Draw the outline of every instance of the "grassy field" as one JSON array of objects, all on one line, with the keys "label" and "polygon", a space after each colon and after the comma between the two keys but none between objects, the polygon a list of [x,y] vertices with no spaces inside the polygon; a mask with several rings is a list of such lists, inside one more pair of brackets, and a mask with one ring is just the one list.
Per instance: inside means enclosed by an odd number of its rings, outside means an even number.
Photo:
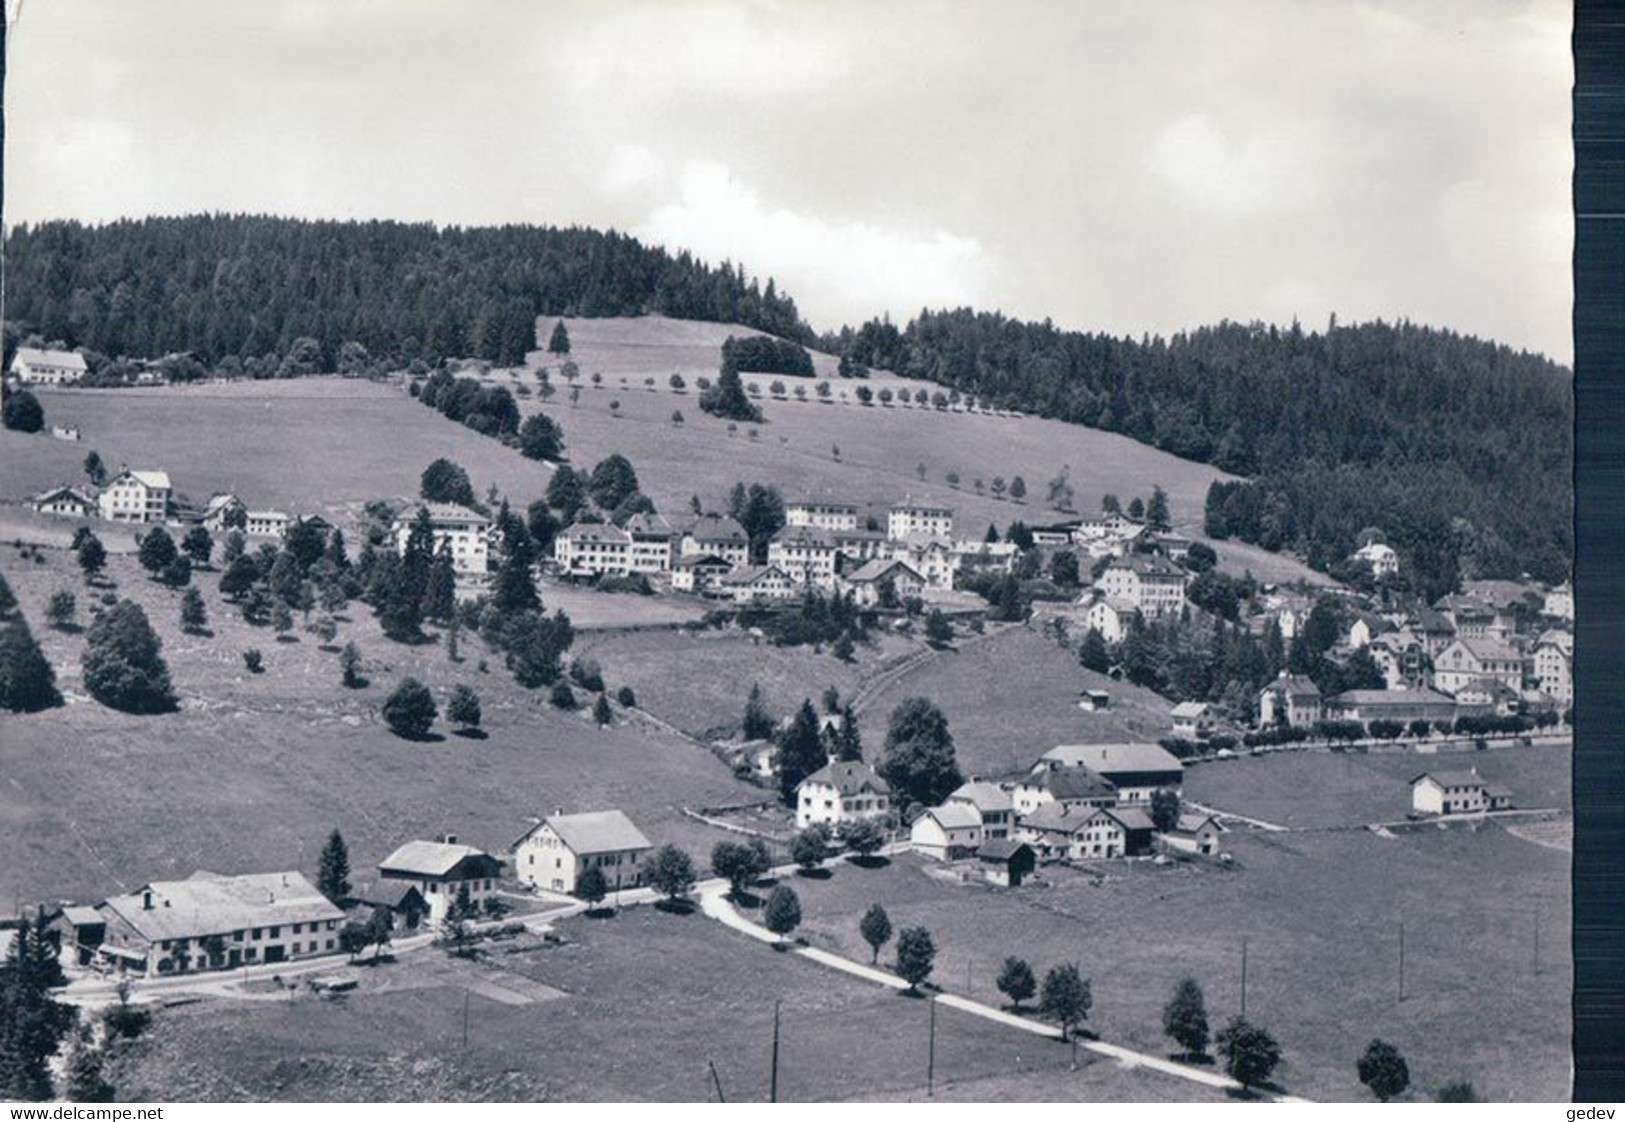
[{"label": "grassy field", "polygon": [[1187,770],[1186,796],[1204,804],[1281,825],[1297,827],[1345,826],[1402,820],[1411,808],[1409,780],[1424,771],[1477,769],[1487,781],[1505,784],[1514,792],[1514,805],[1523,808],[1567,808],[1570,804],[1571,753],[1567,747],[1496,747],[1481,751],[1432,754],[1293,752],[1254,757],[1243,754],[1237,760],[1204,764]]},{"label": "grassy field", "polygon": [[[269,629],[248,627],[218,594],[218,574],[198,574],[216,634],[204,639],[179,632],[179,594],[149,581],[130,558],[116,557],[109,568],[122,594],[142,604],[159,633],[183,708],[172,716],[136,717],[115,713],[85,697],[78,675],[84,637],[45,628],[42,604],[59,587],[76,590],[86,620],[89,600],[67,554],[46,551],[44,565],[29,564],[8,548],[0,563],[57,672],[67,706],[39,714],[9,717],[0,745],[0,832],[9,859],[0,863],[0,899],[84,899],[206,867],[224,873],[290,866],[311,871],[325,834],[337,825],[348,837],[355,866],[365,868],[402,840],[450,831],[477,845],[502,849],[525,828],[527,815],[621,806],[651,837],[709,851],[710,832],[679,814],[683,805],[710,805],[754,796],[706,752],[633,719],[603,731],[584,712],[563,714],[515,684],[494,655],[488,673],[479,668],[486,653],[477,639],[465,637],[462,663],[452,663],[438,643],[413,649],[383,640],[367,608],[354,604],[337,641],[358,643],[372,684],[364,690],[343,689],[336,657],[299,630],[297,642],[279,642]],[[443,699],[456,682],[471,684],[482,697],[488,739],[453,737],[425,745],[398,740],[380,722],[376,708],[406,673],[420,677]],[[240,653],[251,646],[264,652],[265,673],[247,674]]]},{"label": "grassy field", "polygon": [[[1476,831],[1429,832],[1387,840],[1364,832],[1279,836],[1234,833],[1225,840],[1236,861],[1231,868],[1103,864],[1090,871],[1048,870],[1049,884],[1005,890],[946,882],[920,858],[905,857],[878,871],[843,865],[826,881],[795,878],[805,917],[802,931],[815,944],[868,960],[856,923],[870,903],[883,903],[896,928],[919,923],[931,931],[939,947],[934,981],[988,1002],[1002,1002],[994,982],[1005,954],[1024,956],[1039,974],[1056,962],[1076,961],[1091,979],[1095,1006],[1089,1024],[1107,1039],[1154,1053],[1176,1050],[1161,1032],[1161,1007],[1182,975],[1195,976],[1206,991],[1210,1020],[1217,1028],[1239,1009],[1241,943],[1248,942],[1247,1013],[1275,1033],[1286,1053],[1278,1080],[1292,1092],[1327,1100],[1366,1100],[1354,1069],[1355,1059],[1374,1035],[1397,1044],[1410,1062],[1414,1099],[1451,1080],[1466,1078],[1491,1100],[1558,1100],[1567,1096],[1569,1073],[1568,861],[1565,855],[1490,826]],[[1406,998],[1398,1001],[1398,924],[1406,927]],[[1537,976],[1532,950],[1538,908],[1542,968]]]},{"label": "grassy field", "polygon": [[[1061,743],[1098,743],[1154,739],[1168,732],[1170,704],[1152,692],[1087,671],[1077,664],[1075,653],[1026,628],[1015,628],[942,654],[864,698],[863,711],[877,746],[889,713],[908,696],[930,697],[946,714],[955,739],[961,771],[968,775],[994,775],[1030,765],[1041,753]],[[1075,703],[1084,688],[1105,689],[1112,695],[1109,710],[1084,713]]]},{"label": "grassy field", "polygon": [[[476,1099],[715,1101],[708,1063],[713,1063],[729,1102],[766,1101],[774,1001],[781,1003],[780,1101],[926,1098],[927,1006],[771,950],[696,915],[672,916],[644,906],[605,920],[574,920],[560,926],[568,944],[497,956],[481,967],[443,963],[423,989],[424,957],[365,973],[362,991],[333,1003],[302,997],[289,1004],[217,1003],[163,1012],[152,1035],[122,1060],[113,1074],[127,1099],[410,1101]],[[1060,1100],[1185,1101],[1202,1088],[1086,1056],[1078,1072],[1068,1072],[1069,1049],[942,1008],[937,1023],[938,1098],[975,1098],[997,1093]],[[491,984],[518,994],[527,1005],[480,996]],[[464,988],[469,985],[469,1047],[462,1047]]]}]

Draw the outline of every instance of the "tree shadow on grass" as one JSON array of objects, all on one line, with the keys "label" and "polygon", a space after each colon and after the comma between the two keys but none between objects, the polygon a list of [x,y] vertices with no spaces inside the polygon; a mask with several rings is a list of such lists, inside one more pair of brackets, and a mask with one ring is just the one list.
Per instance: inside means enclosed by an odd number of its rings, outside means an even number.
[{"label": "tree shadow on grass", "polygon": [[846,859],[852,864],[863,869],[878,869],[888,867],[891,863],[890,859],[883,855],[872,854],[868,855],[851,855]]},{"label": "tree shadow on grass", "polygon": [[297,636],[283,634],[276,636],[276,642],[286,644],[299,643],[300,641]]},{"label": "tree shadow on grass", "polygon": [[812,868],[799,868],[796,873],[797,876],[805,879],[822,881],[832,879],[833,871],[827,867],[819,866]]},{"label": "tree shadow on grass", "polygon": [[461,738],[476,741],[481,741],[489,739],[489,734],[482,729],[476,728],[457,729],[455,735]]},{"label": "tree shadow on grass", "polygon": [[441,743],[447,740],[445,735],[431,731],[422,734],[412,735],[396,732],[397,737],[408,742],[430,744]]},{"label": "tree shadow on grass", "polygon": [[730,893],[728,898],[738,907],[753,910],[761,908],[764,904],[763,898],[747,890],[736,893]]},{"label": "tree shadow on grass", "polygon": [[1191,1066],[1208,1067],[1213,1067],[1216,1063],[1214,1056],[1204,1053],[1188,1053],[1180,1052],[1169,1054],[1168,1058],[1172,1061],[1186,1064]]},{"label": "tree shadow on grass", "polygon": [[611,918],[615,916],[617,911],[616,907],[610,906],[599,905],[587,908],[583,913],[587,918],[603,920]]},{"label": "tree shadow on grass", "polygon": [[674,915],[691,915],[697,910],[695,905],[692,901],[684,899],[662,899],[654,904],[655,910]]}]

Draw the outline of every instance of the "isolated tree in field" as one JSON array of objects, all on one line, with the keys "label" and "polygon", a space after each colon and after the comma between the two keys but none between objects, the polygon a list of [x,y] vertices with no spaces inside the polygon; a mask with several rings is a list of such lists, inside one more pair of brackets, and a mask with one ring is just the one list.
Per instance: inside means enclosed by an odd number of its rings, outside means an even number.
[{"label": "isolated tree in field", "polygon": [[917,697],[904,700],[892,713],[878,772],[891,786],[895,797],[929,806],[937,805],[963,781],[957,763],[954,744],[946,716],[930,699]]},{"label": "isolated tree in field", "polygon": [[747,702],[742,720],[741,733],[746,740],[755,740],[766,739],[772,735],[774,728],[774,722],[767,712],[764,699],[759,684],[753,684]]},{"label": "isolated tree in field", "polygon": [[810,872],[820,867],[829,855],[830,837],[828,827],[822,823],[814,823],[797,833],[792,840],[790,847],[790,858],[805,872]]},{"label": "isolated tree in field", "polygon": [[1411,1082],[1408,1065],[1397,1047],[1379,1039],[1373,1039],[1357,1063],[1357,1072],[1360,1080],[1381,1102],[1387,1102],[1405,1091]]},{"label": "isolated tree in field", "polygon": [[1069,480],[1069,467],[1063,466],[1062,470],[1047,484],[1047,502],[1050,507],[1060,510],[1068,510],[1072,508],[1075,492]]},{"label": "isolated tree in field", "polygon": [[182,587],[190,584],[192,572],[192,566],[190,561],[185,555],[177,554],[173,559],[158,575],[159,579],[172,587]]},{"label": "isolated tree in field", "polygon": [[1263,1085],[1267,1082],[1281,1058],[1280,1046],[1270,1033],[1237,1015],[1216,1036],[1217,1049],[1225,1061],[1227,1073],[1246,1089]]},{"label": "isolated tree in field", "polygon": [[[761,421],[761,410],[750,401],[738,372],[725,363],[715,383],[703,391],[700,397],[700,409],[720,418],[738,421]],[[798,386],[798,391],[804,392],[804,387]]]},{"label": "isolated tree in field", "polygon": [[843,844],[847,849],[862,858],[871,857],[884,847],[886,840],[885,831],[874,818],[862,818],[845,822],[841,828],[840,837]]},{"label": "isolated tree in field", "polygon": [[1079,662],[1086,669],[1103,674],[1108,672],[1111,664],[1110,653],[1104,638],[1098,629],[1091,627],[1086,632],[1079,646]]},{"label": "isolated tree in field", "polygon": [[855,653],[855,645],[850,632],[846,631],[839,636],[831,650],[833,656],[842,662],[849,663],[853,660]]},{"label": "isolated tree in field", "polygon": [[1150,808],[1150,815],[1155,829],[1161,833],[1167,833],[1176,828],[1180,814],[1180,795],[1175,789],[1165,788],[1153,791]]},{"label": "isolated tree in field", "polygon": [[86,456],[83,465],[83,469],[88,479],[97,486],[103,485],[107,478],[107,469],[98,452],[92,450]]},{"label": "isolated tree in field", "polygon": [[294,622],[291,610],[285,602],[279,600],[272,606],[271,617],[271,625],[280,637],[287,636],[294,626]]},{"label": "isolated tree in field", "polygon": [[593,706],[593,717],[596,724],[600,727],[604,727],[614,724],[614,715],[607,696],[603,694],[599,694]]},{"label": "isolated tree in field", "polygon": [[952,643],[954,632],[952,626],[940,609],[933,608],[927,616],[925,630],[926,638],[931,645],[940,648],[946,647]]},{"label": "isolated tree in field", "polygon": [[250,648],[242,652],[242,658],[246,669],[252,674],[259,674],[263,672],[263,654],[258,648]]},{"label": "isolated tree in field", "polygon": [[361,654],[355,643],[350,642],[345,645],[340,655],[340,662],[342,673],[342,683],[347,688],[360,688],[365,684],[361,678],[359,672],[361,664]]},{"label": "isolated tree in field", "polygon": [[227,533],[224,542],[221,555],[222,563],[229,566],[245,553],[246,547],[246,535],[240,530],[234,529]]},{"label": "isolated tree in field", "polygon": [[696,880],[692,860],[686,852],[670,844],[666,844],[646,858],[643,870],[645,881],[653,886],[670,901],[674,902],[692,890]]},{"label": "isolated tree in field", "polygon": [[716,843],[711,853],[711,868],[717,875],[728,881],[731,895],[738,899],[757,877],[767,871],[769,859],[764,846],[754,845],[724,840]]},{"label": "isolated tree in field", "polygon": [[909,985],[909,992],[918,993],[919,986],[931,976],[937,947],[928,930],[917,926],[904,929],[898,936],[896,948],[896,962],[897,972]]},{"label": "isolated tree in field", "polygon": [[890,940],[892,933],[892,924],[884,908],[880,904],[876,903],[871,905],[860,919],[859,932],[864,941],[872,948],[872,964],[877,963],[879,950]]},{"label": "isolated tree in field", "polygon": [[0,707],[13,712],[34,712],[53,707],[62,701],[56,686],[54,670],[33,636],[23,616],[19,612],[0,623]]},{"label": "isolated tree in field", "polygon": [[87,530],[84,536],[75,549],[78,562],[87,582],[93,581],[104,570],[107,556],[106,549],[98,538]]},{"label": "isolated tree in field", "polygon": [[799,898],[794,889],[786,885],[779,885],[771,892],[763,914],[763,922],[767,929],[782,939],[787,936],[801,924],[802,914]]},{"label": "isolated tree in field", "polygon": [[564,449],[562,429],[552,418],[542,413],[535,413],[522,424],[519,430],[520,451],[525,457],[535,460],[558,460]]},{"label": "isolated tree in field", "polygon": [[1044,979],[1040,1001],[1041,1010],[1061,1025],[1063,1039],[1069,1039],[1076,1026],[1087,1020],[1092,1004],[1092,994],[1089,980],[1082,977],[1077,965],[1069,963],[1051,968]]},{"label": "isolated tree in field", "polygon": [[161,656],[161,643],[140,606],[128,600],[122,601],[98,618],[90,627],[82,660],[84,683],[89,693],[108,707],[130,713],[145,714],[168,712],[176,708],[168,670]]},{"label": "isolated tree in field", "polygon": [[468,475],[464,469],[449,459],[437,458],[424,470],[420,482],[420,498],[430,502],[449,503],[472,507],[475,503],[475,493]]},{"label": "isolated tree in field", "polygon": [[219,582],[220,592],[236,602],[260,580],[259,566],[246,554],[240,554],[231,560]]},{"label": "isolated tree in field", "polygon": [[820,732],[818,718],[809,700],[804,700],[787,728],[780,733],[777,740],[777,764],[781,795],[786,805],[794,805],[798,784],[827,764],[827,755]]},{"label": "isolated tree in field", "polygon": [[401,681],[384,703],[382,709],[384,720],[395,734],[405,739],[420,740],[426,737],[438,715],[437,708],[429,689],[415,678],[407,677]]},{"label": "isolated tree in field", "polygon": [[320,646],[329,647],[338,634],[338,626],[331,616],[325,614],[319,617],[311,629],[318,639]]},{"label": "isolated tree in field", "polygon": [[330,901],[337,904],[349,895],[351,887],[349,878],[350,864],[347,846],[339,830],[335,827],[330,834],[319,856],[317,886],[318,890]]},{"label": "isolated tree in field", "polygon": [[205,602],[197,587],[191,587],[186,590],[181,602],[181,621],[183,630],[190,634],[201,634],[207,630],[208,618]]},{"label": "isolated tree in field", "polygon": [[1027,486],[1022,476],[1017,475],[1012,478],[1009,487],[1009,493],[1012,499],[1018,502],[1023,501],[1027,493]]},{"label": "isolated tree in field", "polygon": [[1209,1040],[1209,1025],[1205,1004],[1205,996],[1200,986],[1193,978],[1187,977],[1178,983],[1163,1012],[1163,1031],[1180,1046],[1186,1057],[1205,1055]]},{"label": "isolated tree in field", "polygon": [[44,412],[37,399],[29,390],[18,390],[7,395],[3,404],[0,408],[0,422],[6,429],[24,433],[37,433],[43,429],[45,420]]},{"label": "isolated tree in field", "polygon": [[477,693],[465,684],[458,684],[453,689],[447,702],[446,719],[464,733],[481,726],[482,714],[481,702]]},{"label": "isolated tree in field", "polygon": [[58,630],[68,630],[74,625],[77,607],[76,597],[70,590],[59,590],[52,595],[47,605],[46,616],[51,626]]},{"label": "isolated tree in field", "polygon": [[142,536],[139,546],[138,558],[142,566],[155,576],[159,575],[175,560],[178,551],[172,538],[163,527],[159,526]]},{"label": "isolated tree in field", "polygon": [[962,479],[957,471],[951,470],[946,473],[945,479],[950,488],[957,489]]},{"label": "isolated tree in field", "polygon": [[213,540],[208,530],[201,525],[196,525],[189,530],[182,540],[181,548],[196,566],[205,566],[209,563],[213,550]]},{"label": "isolated tree in field", "polygon": [[548,346],[548,354],[569,355],[571,351],[571,345],[568,331],[563,320],[558,320],[550,336]]},{"label": "isolated tree in field", "polygon": [[1012,956],[1005,959],[996,982],[997,988],[1010,999],[1013,1009],[1019,1010],[1022,1003],[1034,996],[1037,991],[1037,983],[1034,973],[1028,963],[1021,959]]}]

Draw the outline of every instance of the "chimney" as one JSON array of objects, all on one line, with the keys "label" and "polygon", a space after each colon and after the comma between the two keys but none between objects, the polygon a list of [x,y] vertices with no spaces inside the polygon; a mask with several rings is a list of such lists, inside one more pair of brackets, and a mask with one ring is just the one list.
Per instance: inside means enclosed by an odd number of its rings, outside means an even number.
[{"label": "chimney", "polygon": [[556,806],[553,812],[553,816],[556,817],[562,816],[565,812],[563,806]]},{"label": "chimney", "polygon": [[454,845],[458,843],[458,836],[453,833],[446,833],[442,835],[443,844]]},{"label": "chimney", "polygon": [[145,889],[142,894],[143,900],[143,910],[152,910],[153,906],[153,892],[149,889]]}]

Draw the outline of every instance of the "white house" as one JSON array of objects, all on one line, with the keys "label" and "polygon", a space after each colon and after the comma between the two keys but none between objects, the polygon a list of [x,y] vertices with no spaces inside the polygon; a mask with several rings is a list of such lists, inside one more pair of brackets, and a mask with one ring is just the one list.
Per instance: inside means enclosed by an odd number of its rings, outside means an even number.
[{"label": "white house", "polygon": [[437,841],[414,840],[403,844],[378,865],[380,880],[409,884],[417,888],[429,906],[430,919],[438,923],[466,893],[468,903],[477,909],[497,893],[502,864],[499,859],[475,847],[459,844],[455,835],[447,835]]},{"label": "white house", "polygon": [[955,512],[952,508],[930,503],[905,500],[894,505],[888,510],[887,537],[896,540],[919,534],[952,538]]},{"label": "white house", "polygon": [[95,516],[98,508],[95,494],[87,488],[75,486],[54,488],[37,494],[30,499],[30,504],[36,512],[53,516],[87,518]]},{"label": "white house", "polygon": [[1140,811],[1076,806],[1060,803],[1051,803],[1022,818],[1014,836],[1029,843],[1046,856],[1071,860],[1108,859],[1131,855],[1149,844],[1150,821]]},{"label": "white house", "polygon": [[102,963],[121,972],[153,977],[304,959],[338,952],[338,930],[345,917],[341,909],[319,893],[301,873],[290,871],[229,877],[201,870],[185,880],[151,882],[132,893],[108,898],[95,908],[105,924],[104,939],[94,954]]},{"label": "white house", "polygon": [[733,518],[709,513],[699,517],[682,534],[679,547],[679,556],[707,553],[720,557],[736,567],[750,565],[749,538],[742,526]]},{"label": "white house", "polygon": [[1368,564],[1374,576],[1380,578],[1396,574],[1400,568],[1397,552],[1385,543],[1373,541],[1363,546],[1354,553],[1354,559]]},{"label": "white house", "polygon": [[877,559],[868,562],[841,579],[841,584],[852,592],[855,603],[864,607],[880,606],[884,599],[884,590],[889,581],[896,603],[922,594],[926,586],[925,579],[905,562],[897,560]]},{"label": "white house", "polygon": [[984,840],[996,840],[1008,837],[1013,826],[1014,810],[1010,792],[997,784],[978,780],[973,780],[963,784],[948,796],[946,803],[965,805],[976,809],[981,822]]},{"label": "white house", "polygon": [[1055,803],[1075,807],[1082,806],[1101,807],[1113,805],[1118,801],[1118,791],[1109,781],[1085,767],[1059,766],[1042,767],[1010,783],[1009,791],[1014,818],[1017,823],[1043,806]]},{"label": "white house", "polygon": [[719,597],[737,603],[747,603],[785,601],[796,598],[801,592],[798,582],[777,566],[770,565],[737,569],[718,578],[712,587]]},{"label": "white house", "polygon": [[449,550],[455,571],[460,575],[484,575],[488,571],[492,523],[487,516],[462,506],[444,503],[421,503],[401,513],[395,524],[398,551],[404,554],[413,524],[420,511],[427,511],[433,539],[433,552],[438,553],[443,547]]},{"label": "white house", "polygon": [[1410,780],[1413,810],[1420,813],[1445,815],[1479,813],[1489,809],[1487,785],[1474,770],[1427,772]]},{"label": "white house", "polygon": [[796,583],[823,589],[831,589],[835,586],[839,550],[829,532],[808,526],[786,526],[773,535],[768,548],[768,564],[776,567],[791,577]]},{"label": "white house", "polygon": [[9,370],[20,383],[34,385],[57,385],[72,384],[81,380],[87,372],[87,366],[82,354],[71,351],[18,347]]},{"label": "white house", "polygon": [[706,594],[717,581],[731,571],[733,567],[728,561],[713,554],[701,553],[681,556],[672,564],[671,581],[673,590],[699,594]]},{"label": "white house", "polygon": [[787,503],[785,509],[786,521],[789,526],[803,526],[833,531],[846,530],[855,530],[859,528],[860,509],[857,503],[834,500],[804,499]]},{"label": "white house", "polygon": [[1572,584],[1566,581],[1550,590],[1545,595],[1543,611],[1547,615],[1566,620],[1573,620],[1575,613]]},{"label": "white house", "polygon": [[1194,740],[1206,738],[1210,733],[1214,724],[1211,706],[1204,702],[1186,701],[1175,705],[1170,714],[1174,735]]},{"label": "white house", "polygon": [[1572,669],[1573,649],[1573,636],[1567,631],[1549,630],[1540,636],[1534,651],[1534,674],[1539,682],[1540,689],[1560,705],[1567,706],[1573,701]]},{"label": "white house", "polygon": [[574,894],[580,876],[587,868],[599,868],[609,892],[642,885],[642,861],[652,848],[652,844],[621,810],[608,811],[569,814],[557,813],[536,824],[513,844],[512,851],[516,878],[532,887]]},{"label": "white house", "polygon": [[845,823],[862,819],[885,819],[891,811],[890,786],[868,765],[860,761],[833,761],[802,781],[797,787],[797,829],[803,829],[819,822],[836,828]]},{"label": "white house", "polygon": [[1134,554],[1111,561],[1094,584],[1104,597],[1130,604],[1148,620],[1178,615],[1184,603],[1189,578],[1187,572],[1166,559],[1156,555]]},{"label": "white house", "polygon": [[227,532],[240,516],[246,526],[247,506],[237,495],[230,493],[215,493],[208,501],[201,519],[203,527],[213,534],[221,534]]},{"label": "white house", "polygon": [[941,806],[924,810],[912,823],[910,833],[912,849],[939,860],[955,860],[970,856],[979,848],[984,838],[981,816],[974,806],[967,803],[950,801]]},{"label": "white house", "polygon": [[610,523],[576,523],[559,532],[554,539],[554,559],[562,573],[572,576],[627,576],[632,570],[633,535]]},{"label": "white house", "polygon": [[1523,677],[1523,657],[1517,650],[1501,640],[1485,638],[1457,638],[1434,659],[1434,682],[1437,689],[1447,693],[1455,694],[1474,684],[1487,679],[1498,681],[1514,690],[1521,689]]},{"label": "white house", "polygon": [[891,559],[904,562],[922,577],[928,589],[946,591],[953,589],[956,576],[965,555],[955,550],[953,542],[946,537],[923,534],[915,534],[890,541],[885,552]]},{"label": "white house", "polygon": [[98,497],[98,505],[102,518],[111,521],[151,523],[164,521],[167,517],[173,492],[169,475],[163,471],[136,471],[125,468],[104,486]]},{"label": "white house", "polygon": [[1182,812],[1174,829],[1162,833],[1163,843],[1170,848],[1205,855],[1217,854],[1223,829],[1215,815]]},{"label": "white house", "polygon": [[1258,696],[1259,725],[1267,727],[1281,722],[1298,728],[1311,725],[1324,717],[1324,702],[1319,688],[1306,676],[1293,675],[1283,670],[1275,681],[1264,688]]},{"label": "white house", "polygon": [[280,538],[285,536],[291,520],[287,513],[272,509],[264,510],[249,510],[245,512],[245,532],[248,536]]},{"label": "white house", "polygon": [[1035,765],[1035,773],[1059,767],[1084,768],[1101,777],[1116,789],[1117,804],[1149,804],[1154,793],[1160,790],[1181,791],[1183,781],[1183,765],[1179,759],[1158,745],[1151,743],[1062,744],[1045,752]]},{"label": "white house", "polygon": [[625,530],[629,538],[628,567],[630,572],[646,574],[668,572],[672,568],[675,533],[670,524],[660,514],[640,513],[627,520]]},{"label": "white house", "polygon": [[1132,630],[1136,610],[1131,603],[1109,597],[1094,596],[1089,602],[1084,614],[1086,626],[1099,632],[1102,638],[1109,643],[1120,643]]}]

